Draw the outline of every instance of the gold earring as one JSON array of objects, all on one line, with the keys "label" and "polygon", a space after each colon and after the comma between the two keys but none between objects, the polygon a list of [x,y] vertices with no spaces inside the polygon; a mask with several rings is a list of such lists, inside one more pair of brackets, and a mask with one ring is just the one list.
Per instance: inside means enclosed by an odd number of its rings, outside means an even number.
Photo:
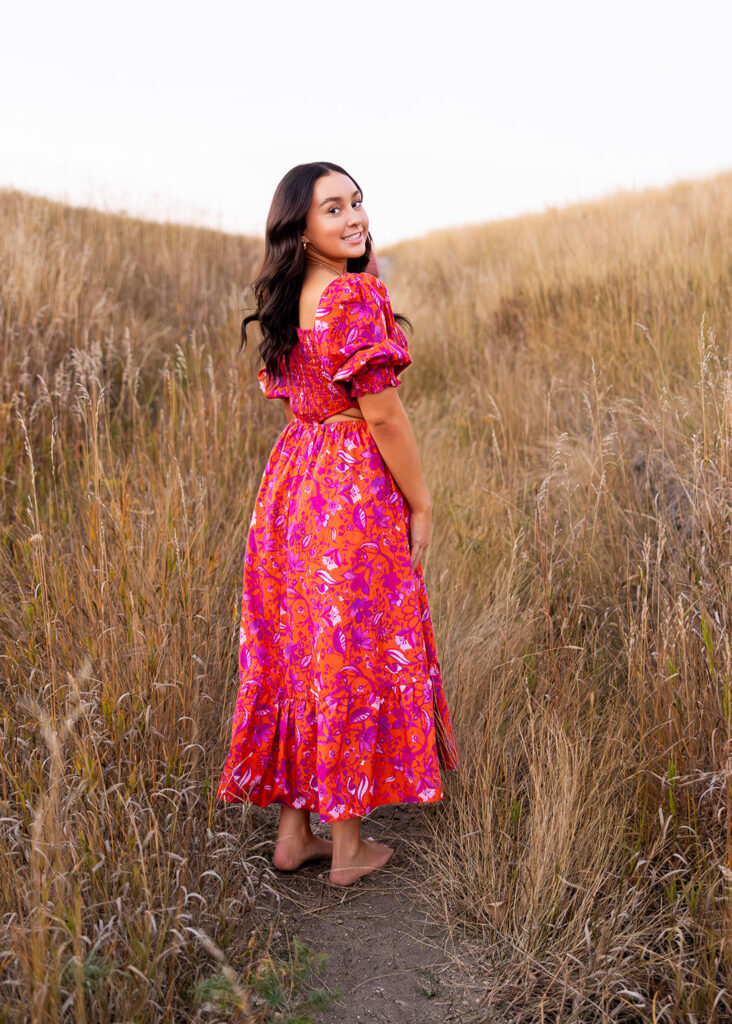
[{"label": "gold earring", "polygon": [[307,245],[307,241],[303,241],[303,248],[305,249]]}]

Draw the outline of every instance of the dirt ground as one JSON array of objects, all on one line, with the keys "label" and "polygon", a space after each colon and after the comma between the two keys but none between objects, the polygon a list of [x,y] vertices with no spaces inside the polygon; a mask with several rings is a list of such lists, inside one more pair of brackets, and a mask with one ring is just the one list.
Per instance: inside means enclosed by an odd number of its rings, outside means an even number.
[{"label": "dirt ground", "polygon": [[[273,870],[274,879],[268,881],[274,891],[261,897],[257,912],[260,922],[273,923],[281,941],[297,935],[313,952],[328,956],[326,968],[313,974],[311,984],[341,994],[313,1019],[322,1024],[429,1024],[452,1022],[475,1024],[487,1020],[478,1003],[484,991],[479,979],[470,975],[470,942],[453,936],[446,927],[430,917],[424,893],[423,855],[418,852],[420,836],[424,835],[426,809],[418,805],[389,805],[378,808],[362,822],[362,834],[390,844],[396,851],[386,867],[363,878],[347,889],[328,884],[328,860],[308,862],[293,874]],[[279,815],[276,808],[255,811],[255,818],[263,834],[262,854],[271,858]],[[314,832],[330,839],[330,828],[313,813],[311,820]]]}]

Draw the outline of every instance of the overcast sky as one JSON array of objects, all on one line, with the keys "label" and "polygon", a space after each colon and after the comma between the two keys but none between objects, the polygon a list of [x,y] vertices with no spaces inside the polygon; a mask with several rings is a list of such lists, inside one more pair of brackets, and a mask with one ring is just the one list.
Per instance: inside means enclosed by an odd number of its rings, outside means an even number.
[{"label": "overcast sky", "polygon": [[0,184],[75,203],[261,235],[275,185],[292,165],[323,158],[343,165],[361,185],[375,246],[422,235],[433,229],[490,220],[635,188],[732,169],[732,133],[729,129],[732,91],[732,3],[719,0],[615,0],[611,5],[582,2],[373,0],[361,4],[289,0],[196,3],[127,0],[123,4],[3,2],[0,41]]}]

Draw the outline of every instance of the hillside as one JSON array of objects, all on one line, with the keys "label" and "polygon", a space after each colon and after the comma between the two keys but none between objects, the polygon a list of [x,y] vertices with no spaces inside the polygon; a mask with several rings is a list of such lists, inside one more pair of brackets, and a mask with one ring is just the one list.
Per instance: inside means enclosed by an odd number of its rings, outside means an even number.
[{"label": "hillside", "polygon": [[[490,1020],[665,1020],[730,1018],[732,979],[728,949],[732,869],[730,652],[732,375],[732,173],[424,237],[379,251],[392,302],[416,327],[400,396],[413,424],[434,506],[432,540],[424,565],[437,645],[464,768],[446,776],[447,799],[423,811],[422,830],[404,836],[420,852],[418,885],[434,919],[465,953],[464,975],[482,994],[481,1012]],[[236,815],[213,799],[233,705],[241,561],[251,509],[266,458],[285,421],[258,389],[255,333],[244,356],[235,353],[261,240],[77,209],[7,189],[0,192],[0,436],[1,850],[2,948],[11,952],[0,977],[8,1019],[127,1019],[188,1020],[217,987],[231,989],[222,956],[233,966],[249,1021],[263,1020],[250,995],[273,981],[291,944],[260,929],[257,906],[267,887],[268,819]],[[292,1013],[300,994],[294,961],[278,977]],[[302,882],[312,898],[319,881],[314,868]],[[377,944],[383,920],[364,941]]]}]

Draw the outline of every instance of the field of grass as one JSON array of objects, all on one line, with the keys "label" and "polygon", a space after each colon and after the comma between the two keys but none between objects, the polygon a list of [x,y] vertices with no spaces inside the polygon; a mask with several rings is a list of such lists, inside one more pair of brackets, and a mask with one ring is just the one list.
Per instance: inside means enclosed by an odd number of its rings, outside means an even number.
[{"label": "field of grass", "polygon": [[[446,801],[424,811],[434,835],[428,891],[436,914],[472,940],[485,982],[487,1020],[722,1021],[732,1013],[731,671],[729,622],[732,581],[732,174],[472,228],[441,232],[387,249],[391,303],[414,321],[413,360],[399,393],[415,428],[433,504],[433,537],[424,565],[440,660],[464,767],[446,775]],[[245,355],[235,354],[261,241],[77,209],[8,190],[0,193],[0,796],[0,1021],[206,1020],[207,1005],[239,1005],[239,1021],[259,1021],[256,994],[275,986],[285,1019],[295,1004],[299,965],[284,972],[249,926],[250,906],[267,881],[267,853],[252,843],[245,815],[214,800],[235,698],[240,583],[247,526],[265,460],[285,422],[279,403],[265,401],[257,385],[256,333]]]}]

